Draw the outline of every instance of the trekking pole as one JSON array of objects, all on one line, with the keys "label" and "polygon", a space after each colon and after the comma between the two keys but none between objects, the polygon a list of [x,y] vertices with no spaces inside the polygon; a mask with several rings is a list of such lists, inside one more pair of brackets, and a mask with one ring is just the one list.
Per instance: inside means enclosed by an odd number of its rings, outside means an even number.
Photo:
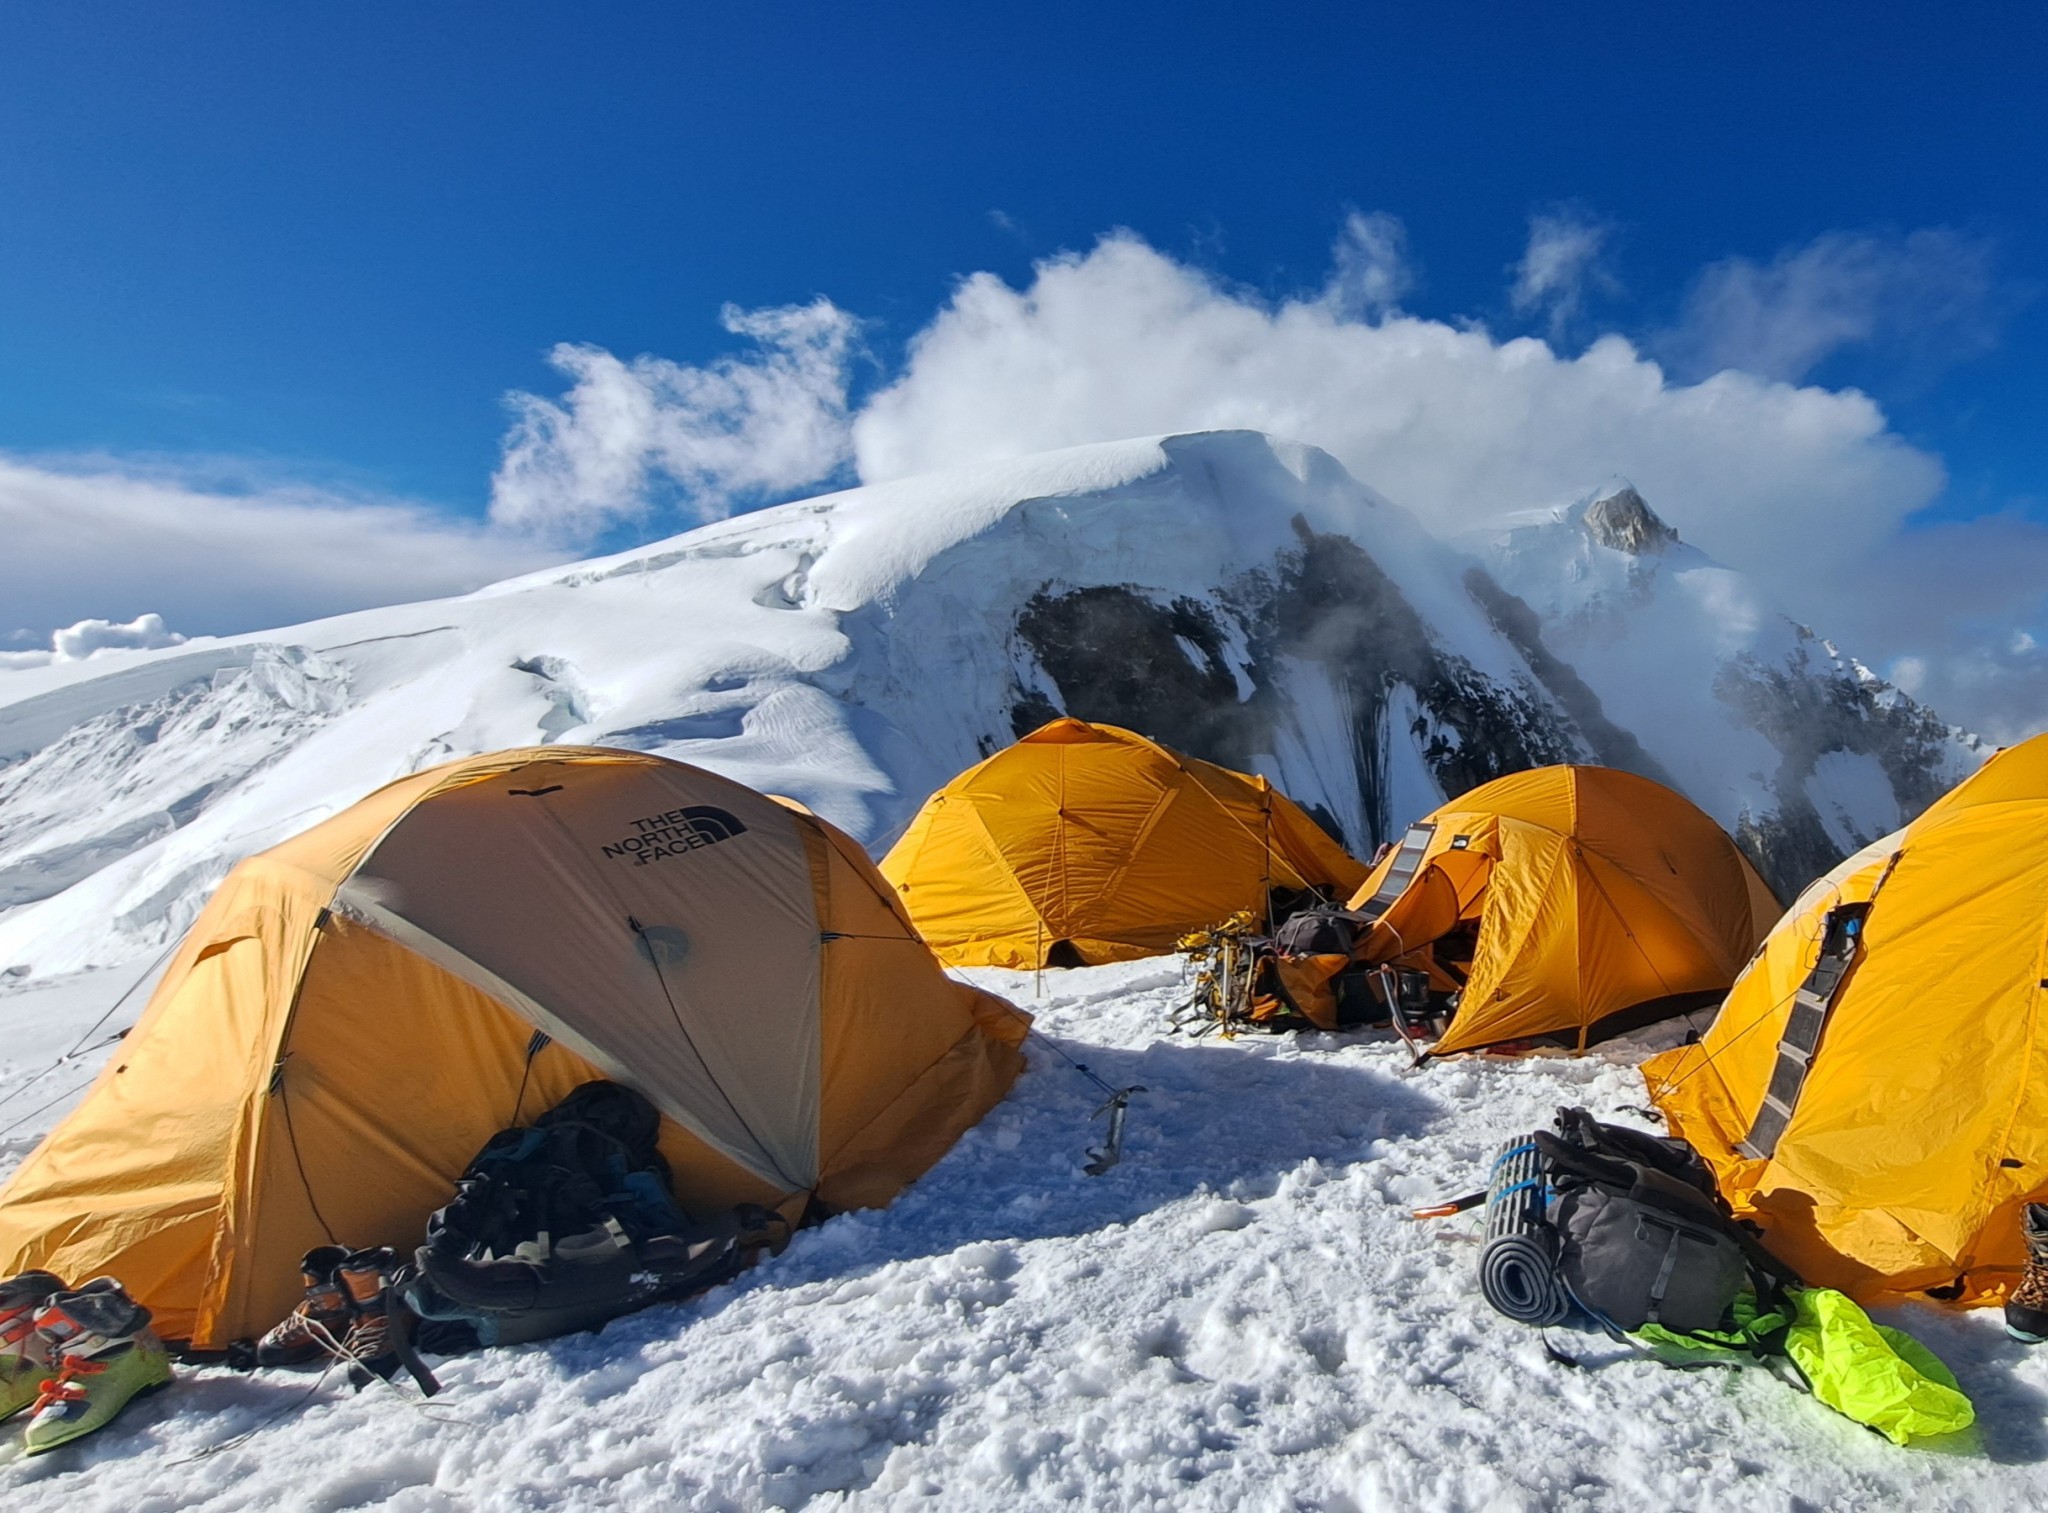
[{"label": "trekking pole", "polygon": [[1411,1069],[1419,1068],[1425,1061],[1427,1053],[1420,1049],[1410,1033],[1404,1009],[1400,1001],[1399,982],[1390,964],[1383,964],[1377,970],[1377,975],[1389,1009],[1391,1025],[1411,1054]]}]

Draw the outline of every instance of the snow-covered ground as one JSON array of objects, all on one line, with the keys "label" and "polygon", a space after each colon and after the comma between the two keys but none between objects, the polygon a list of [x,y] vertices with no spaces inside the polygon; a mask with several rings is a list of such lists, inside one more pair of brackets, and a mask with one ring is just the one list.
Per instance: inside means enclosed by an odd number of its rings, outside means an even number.
[{"label": "snow-covered ground", "polygon": [[[1994,1316],[1914,1308],[1893,1316],[1950,1361],[1981,1413],[1965,1443],[1901,1451],[1757,1370],[1682,1372],[1623,1355],[1596,1335],[1551,1331],[1580,1367],[1551,1360],[1539,1335],[1490,1313],[1475,1287],[1477,1216],[1419,1224],[1411,1206],[1471,1188],[1496,1144],[1572,1102],[1624,1121],[1644,1102],[1634,1042],[1588,1057],[1453,1061],[1418,1072],[1384,1035],[1189,1040],[1166,1025],[1182,991],[1177,963],[1169,959],[1069,972],[970,974],[1036,1012],[1045,1035],[1112,1084],[1139,1083],[1122,1165],[1099,1179],[1082,1174],[1099,1092],[1041,1044],[1008,1100],[890,1210],[835,1217],[735,1284],[568,1339],[448,1361],[445,1394],[428,1404],[395,1389],[361,1395],[296,1374],[192,1370],[102,1436],[35,1461],[0,1463],[0,1502],[10,1513],[216,1509],[346,1510],[739,1509],[822,1507],[1426,1510],[1996,1510],[2048,1500],[2048,1354],[2007,1343]],[[74,1041],[129,980],[112,971],[0,999],[9,1076]],[[12,1038],[33,1023],[42,1049]]]}]

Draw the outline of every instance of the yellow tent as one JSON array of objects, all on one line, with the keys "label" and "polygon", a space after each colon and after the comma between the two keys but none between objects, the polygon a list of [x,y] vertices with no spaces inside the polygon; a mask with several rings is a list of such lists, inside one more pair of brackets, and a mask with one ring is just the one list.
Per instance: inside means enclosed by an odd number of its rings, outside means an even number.
[{"label": "yellow tent", "polygon": [[949,980],[917,939],[861,849],[817,817],[704,771],[633,752],[551,746],[460,761],[392,783],[326,822],[234,868],[189,931],[140,1021],[87,1097],[0,1190],[0,1276],[39,1266],[76,1280],[111,1271],[155,1311],[163,1333],[207,1349],[261,1332],[297,1300],[299,1255],[322,1241],[410,1246],[484,1140],[600,1075],[636,1086],[665,1114],[662,1144],[681,1204],[701,1216],[745,1200],[798,1212],[810,1195],[836,1207],[884,1203],[937,1159],[1011,1084],[1028,1019],[1000,1000]]},{"label": "yellow tent", "polygon": [[1807,1278],[1873,1301],[1933,1290],[1974,1303],[1998,1301],[2018,1276],[2023,1254],[2019,1216],[2025,1202],[2048,1200],[2048,737],[2039,737],[2000,754],[1903,830],[1855,855],[1803,893],[1733,990],[1703,1041],[1644,1064],[1651,1093],[1671,1125],[1706,1157],[1736,1211],[1763,1226],[1769,1247]]},{"label": "yellow tent", "polygon": [[1598,766],[1552,766],[1509,775],[1473,790],[1421,820],[1360,888],[1350,907],[1376,918],[1356,952],[1369,963],[1391,961],[1429,971],[1434,987],[1461,992],[1451,1028],[1430,1050],[1436,1056],[1543,1035],[1572,1034],[1581,1050],[1592,1038],[1712,1001],[1726,990],[1780,910],[1775,898],[1726,834],[1686,799],[1649,779]]},{"label": "yellow tent", "polygon": [[1179,937],[1248,909],[1263,915],[1272,889],[1349,891],[1365,872],[1299,808],[1264,780],[1182,756],[1126,730],[1061,717],[957,777],[927,802],[880,865],[925,939],[948,964],[1029,968],[1126,960],[1172,951]]}]

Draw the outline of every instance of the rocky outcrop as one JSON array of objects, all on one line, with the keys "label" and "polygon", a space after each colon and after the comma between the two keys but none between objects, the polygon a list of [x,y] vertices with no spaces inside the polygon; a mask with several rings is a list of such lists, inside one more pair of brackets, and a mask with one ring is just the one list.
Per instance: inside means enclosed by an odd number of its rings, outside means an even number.
[{"label": "rocky outcrop", "polygon": [[1659,554],[1679,542],[1678,532],[1657,516],[1633,486],[1624,486],[1617,491],[1596,499],[1586,507],[1582,520],[1583,529],[1597,544],[1635,556]]}]

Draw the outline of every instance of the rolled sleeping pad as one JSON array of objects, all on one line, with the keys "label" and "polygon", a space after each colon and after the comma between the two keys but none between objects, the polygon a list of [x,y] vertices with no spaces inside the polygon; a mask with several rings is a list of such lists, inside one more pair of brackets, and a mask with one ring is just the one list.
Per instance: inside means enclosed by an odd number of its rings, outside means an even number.
[{"label": "rolled sleeping pad", "polygon": [[1486,1208],[1487,1222],[1479,1263],[1480,1287],[1490,1305],[1508,1318],[1539,1328],[1563,1322],[1570,1310],[1570,1302],[1558,1272],[1558,1238],[1547,1218],[1549,1165],[1532,1139],[1526,1136],[1507,1143],[1495,1159],[1489,1178]]}]

